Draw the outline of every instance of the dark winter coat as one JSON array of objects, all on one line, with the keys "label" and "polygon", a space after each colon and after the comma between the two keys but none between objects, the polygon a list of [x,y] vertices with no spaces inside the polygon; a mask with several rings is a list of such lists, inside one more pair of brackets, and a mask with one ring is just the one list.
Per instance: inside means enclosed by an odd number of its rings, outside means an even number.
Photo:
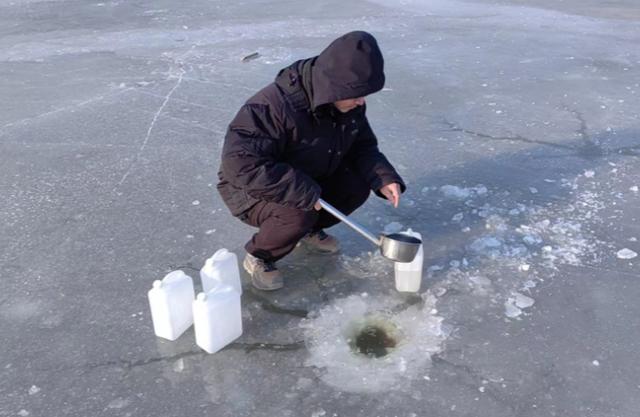
[{"label": "dark winter coat", "polygon": [[224,201],[235,216],[241,215],[259,201],[264,200],[303,210],[311,210],[321,194],[321,189],[316,180],[326,179],[342,164],[348,164],[363,177],[373,191],[382,197],[378,190],[383,186],[395,182],[400,184],[402,192],[406,188],[399,175],[378,148],[377,140],[366,118],[364,105],[346,113],[339,112],[332,103],[339,100],[362,97],[380,90],[384,84],[383,59],[375,38],[366,32],[351,32],[335,40],[319,56],[299,61],[280,71],[275,81],[250,98],[239,111],[229,126],[223,147],[218,189]]}]

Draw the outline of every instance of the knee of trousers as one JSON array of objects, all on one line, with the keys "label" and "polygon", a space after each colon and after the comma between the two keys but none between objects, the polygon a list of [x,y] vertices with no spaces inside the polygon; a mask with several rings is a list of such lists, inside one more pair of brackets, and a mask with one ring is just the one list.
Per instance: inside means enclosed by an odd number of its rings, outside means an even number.
[{"label": "knee of trousers", "polygon": [[277,233],[283,238],[287,239],[291,238],[295,239],[305,235],[313,226],[317,220],[318,216],[318,212],[314,210],[309,211],[287,208],[278,210],[278,211],[269,223],[268,229],[277,229]]},{"label": "knee of trousers", "polygon": [[304,232],[310,230],[313,225],[317,220],[318,216],[318,212],[315,210],[306,211],[304,210],[295,210],[295,213],[292,213],[286,222],[290,226]]}]

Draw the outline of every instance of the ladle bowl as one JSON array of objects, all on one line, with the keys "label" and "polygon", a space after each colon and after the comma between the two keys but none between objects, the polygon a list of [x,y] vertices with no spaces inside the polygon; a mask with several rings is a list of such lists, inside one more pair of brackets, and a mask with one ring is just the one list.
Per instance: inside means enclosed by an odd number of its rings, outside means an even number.
[{"label": "ladle bowl", "polygon": [[420,239],[400,233],[392,233],[394,234],[382,235],[379,237],[381,242],[380,247],[381,254],[388,259],[398,262],[411,262],[415,257],[422,242]]},{"label": "ladle bowl", "polygon": [[322,208],[340,220],[379,247],[382,255],[386,258],[396,262],[411,262],[415,257],[422,242],[420,239],[400,233],[387,234],[383,234],[377,237],[370,232],[365,228],[345,215],[320,198],[319,202]]}]

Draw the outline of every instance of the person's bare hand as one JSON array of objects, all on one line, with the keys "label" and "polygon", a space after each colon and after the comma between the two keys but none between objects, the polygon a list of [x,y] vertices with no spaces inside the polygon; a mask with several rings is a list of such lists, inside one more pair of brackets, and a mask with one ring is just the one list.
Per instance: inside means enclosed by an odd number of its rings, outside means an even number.
[{"label": "person's bare hand", "polygon": [[380,191],[397,209],[399,203],[401,191],[400,185],[397,183],[393,183],[383,186]]},{"label": "person's bare hand", "polygon": [[318,201],[314,204],[314,208],[316,211],[320,211],[322,208],[319,201]]}]

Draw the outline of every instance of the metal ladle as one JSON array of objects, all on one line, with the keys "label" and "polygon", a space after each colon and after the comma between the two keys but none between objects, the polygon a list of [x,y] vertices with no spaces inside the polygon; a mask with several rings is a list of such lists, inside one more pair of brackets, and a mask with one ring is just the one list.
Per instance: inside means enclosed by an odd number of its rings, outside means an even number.
[{"label": "metal ladle", "polygon": [[378,238],[361,225],[350,219],[345,215],[322,199],[318,199],[321,207],[356,231],[379,247],[382,255],[390,260],[398,262],[411,262],[415,257],[422,242],[421,240],[414,237],[399,233],[387,234],[389,235],[381,234]]}]

